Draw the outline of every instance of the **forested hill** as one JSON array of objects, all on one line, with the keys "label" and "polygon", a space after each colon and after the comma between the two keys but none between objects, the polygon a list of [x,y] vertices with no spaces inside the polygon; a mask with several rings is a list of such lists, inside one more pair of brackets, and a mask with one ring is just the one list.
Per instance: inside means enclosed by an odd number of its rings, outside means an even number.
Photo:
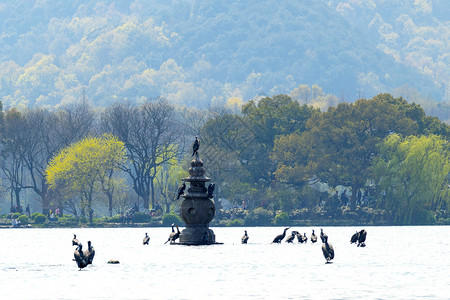
[{"label": "forested hill", "polygon": [[143,97],[164,96],[174,103],[201,106],[235,97],[248,100],[260,95],[289,94],[301,84],[316,85],[346,101],[353,101],[360,97],[369,98],[381,92],[389,92],[407,98],[420,97],[446,104],[449,100],[449,63],[448,56],[450,29],[448,18],[450,3],[446,0],[403,1],[399,0],[310,0],[306,1],[288,0],[212,1],[208,0],[164,1],[88,1],[84,0],[36,1],[18,0],[2,2],[0,6],[0,99],[6,108],[22,104],[54,105],[79,99],[83,93],[96,105],[107,105],[122,99],[137,100]]}]

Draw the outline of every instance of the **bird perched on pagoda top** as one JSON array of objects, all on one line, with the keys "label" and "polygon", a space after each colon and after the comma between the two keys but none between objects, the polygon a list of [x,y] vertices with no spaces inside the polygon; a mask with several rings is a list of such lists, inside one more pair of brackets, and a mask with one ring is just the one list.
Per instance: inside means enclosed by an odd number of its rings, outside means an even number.
[{"label": "bird perched on pagoda top", "polygon": [[200,143],[199,142],[198,138],[196,135],[195,140],[193,146],[193,152],[192,156],[193,156],[198,152]]}]

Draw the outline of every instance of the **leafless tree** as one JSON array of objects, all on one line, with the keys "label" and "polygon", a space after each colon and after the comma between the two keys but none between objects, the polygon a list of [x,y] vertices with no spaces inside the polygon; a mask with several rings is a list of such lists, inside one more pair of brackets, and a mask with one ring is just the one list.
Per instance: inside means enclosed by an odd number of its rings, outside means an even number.
[{"label": "leafless tree", "polygon": [[153,208],[155,205],[155,193],[154,182],[158,172],[158,167],[167,163],[172,159],[179,156],[182,148],[180,135],[175,118],[173,108],[165,99],[160,98],[153,100],[149,100],[142,104],[136,107],[129,104],[116,104],[106,109],[102,117],[102,123],[104,131],[109,132],[119,137],[125,144],[130,164],[122,167],[123,169],[131,178],[134,190],[143,201],[144,209],[149,209],[150,199]]}]

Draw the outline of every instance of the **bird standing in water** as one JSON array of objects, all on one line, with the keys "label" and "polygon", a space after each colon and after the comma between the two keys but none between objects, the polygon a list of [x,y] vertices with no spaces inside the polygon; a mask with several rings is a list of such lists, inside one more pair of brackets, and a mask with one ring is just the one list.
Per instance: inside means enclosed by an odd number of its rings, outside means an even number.
[{"label": "bird standing in water", "polygon": [[332,263],[330,262],[334,257],[334,250],[331,244],[328,243],[328,236],[325,235],[323,240],[322,249],[323,254],[326,260],[326,263]]},{"label": "bird standing in water", "polygon": [[[170,241],[170,243],[175,243],[176,239],[178,239],[180,235],[180,233],[178,225],[172,224],[172,231],[169,236],[168,240],[163,244],[165,244]],[[176,227],[177,231],[178,232],[175,232],[174,227]]]},{"label": "bird standing in water", "polygon": [[149,245],[150,238],[147,233],[145,233],[145,237],[143,239],[143,245]]},{"label": "bird standing in water", "polygon": [[243,244],[247,244],[249,237],[246,230],[245,231],[245,232],[241,239],[241,243]]},{"label": "bird standing in water", "polygon": [[365,243],[366,238],[367,234],[367,233],[364,229],[359,232],[358,243],[358,245],[356,246],[360,247],[364,247],[366,246]]},{"label": "bird standing in water", "polygon": [[88,241],[88,249],[84,251],[83,252],[84,256],[86,260],[86,264],[92,264],[95,255],[95,251],[94,248],[91,244],[91,241]]},{"label": "bird standing in water", "polygon": [[292,231],[290,236],[288,236],[285,242],[289,243],[293,243],[293,241],[295,237],[297,232],[296,231]]},{"label": "bird standing in water", "polygon": [[324,242],[324,238],[328,236],[325,234],[324,233],[322,227],[321,229],[320,237],[323,244]]},{"label": "bird standing in water", "polygon": [[78,242],[77,247],[74,252],[74,257],[78,267],[79,267],[80,270],[84,268],[88,265],[86,258],[82,250],[82,244]]},{"label": "bird standing in water", "polygon": [[359,234],[358,230],[356,233],[352,235],[351,239],[350,243],[351,241],[351,244],[359,242],[358,241],[360,232]]},{"label": "bird standing in water", "polygon": [[317,236],[315,234],[314,230],[312,230],[312,233],[310,238],[312,243],[316,243],[317,241]]},{"label": "bird standing in water", "polygon": [[75,246],[79,244],[79,243],[78,239],[77,239],[75,234],[72,235],[74,236],[72,240],[72,245]]},{"label": "bird standing in water", "polygon": [[281,243],[281,242],[284,238],[286,236],[286,232],[290,227],[286,228],[285,228],[283,233],[279,235],[277,235],[274,239],[272,243]]}]

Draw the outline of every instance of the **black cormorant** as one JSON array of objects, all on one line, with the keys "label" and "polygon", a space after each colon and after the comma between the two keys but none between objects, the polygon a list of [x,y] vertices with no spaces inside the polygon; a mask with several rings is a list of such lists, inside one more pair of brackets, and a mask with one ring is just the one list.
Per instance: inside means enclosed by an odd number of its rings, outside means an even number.
[{"label": "black cormorant", "polygon": [[286,228],[285,227],[283,234],[277,235],[274,239],[272,243],[281,243],[281,242],[284,238],[286,234],[286,232],[290,227]]},{"label": "black cormorant", "polygon": [[72,235],[74,236],[72,240],[72,245],[74,246],[79,244],[79,243],[78,239],[77,239],[75,234]]},{"label": "black cormorant", "polygon": [[312,243],[316,243],[317,241],[317,236],[315,234],[314,230],[312,230],[312,233],[310,238]]},{"label": "black cormorant", "polygon": [[358,241],[360,233],[357,231],[356,233],[352,235],[351,239],[350,243],[351,241],[351,244],[359,242]]},{"label": "black cormorant", "polygon": [[288,236],[285,242],[290,243],[292,243],[295,237],[297,232],[296,231],[292,231],[290,236]]},{"label": "black cormorant", "polygon": [[356,246],[360,247],[364,247],[366,246],[365,243],[366,238],[367,234],[367,233],[364,229],[359,232],[358,243],[358,245]]},{"label": "black cormorant", "polygon": [[303,240],[303,236],[297,231],[296,230],[296,234],[298,242],[299,243],[303,243],[304,241]]},{"label": "black cormorant", "polygon": [[197,136],[196,135],[195,140],[193,146],[193,152],[192,156],[196,155],[194,154],[198,152],[199,148],[199,144],[200,144]]},{"label": "black cormorant", "polygon": [[143,245],[149,245],[150,238],[147,233],[145,233],[145,237],[143,239]]},{"label": "black cormorant", "polygon": [[176,197],[177,201],[184,192],[186,187],[186,186],[185,182],[183,182],[178,188],[177,195],[177,199]]},{"label": "black cormorant", "polygon": [[88,241],[88,249],[84,251],[83,252],[84,256],[86,260],[86,264],[92,264],[95,255],[95,251],[93,246],[92,248],[91,241]]},{"label": "black cormorant", "polygon": [[321,230],[320,237],[323,244],[324,242],[324,237],[327,237],[326,233],[325,235],[322,228]]},{"label": "black cormorant", "polygon": [[208,198],[213,198],[214,195],[215,183],[211,183],[210,185],[209,183],[207,190],[208,194]]},{"label": "black cormorant", "polygon": [[245,229],[245,233],[242,237],[241,240],[242,244],[247,244],[249,237],[246,230]]},{"label": "black cormorant", "polygon": [[86,267],[88,263],[87,262],[86,258],[82,250],[82,244],[78,242],[77,247],[74,252],[74,257],[78,267],[81,269]]},{"label": "black cormorant", "polygon": [[307,243],[308,237],[307,239],[306,234],[305,232],[302,238],[303,242],[306,243]]},{"label": "black cormorant", "polygon": [[324,256],[326,260],[326,263],[330,263],[330,262],[334,257],[334,250],[331,244],[328,243],[328,236],[325,235],[323,238],[322,251]]},{"label": "black cormorant", "polygon": [[[180,233],[178,225],[172,224],[172,231],[169,236],[168,240],[163,244],[165,244],[170,241],[170,243],[175,243],[176,239],[178,239],[180,235]],[[174,226],[176,226],[177,232],[174,231]]]}]

